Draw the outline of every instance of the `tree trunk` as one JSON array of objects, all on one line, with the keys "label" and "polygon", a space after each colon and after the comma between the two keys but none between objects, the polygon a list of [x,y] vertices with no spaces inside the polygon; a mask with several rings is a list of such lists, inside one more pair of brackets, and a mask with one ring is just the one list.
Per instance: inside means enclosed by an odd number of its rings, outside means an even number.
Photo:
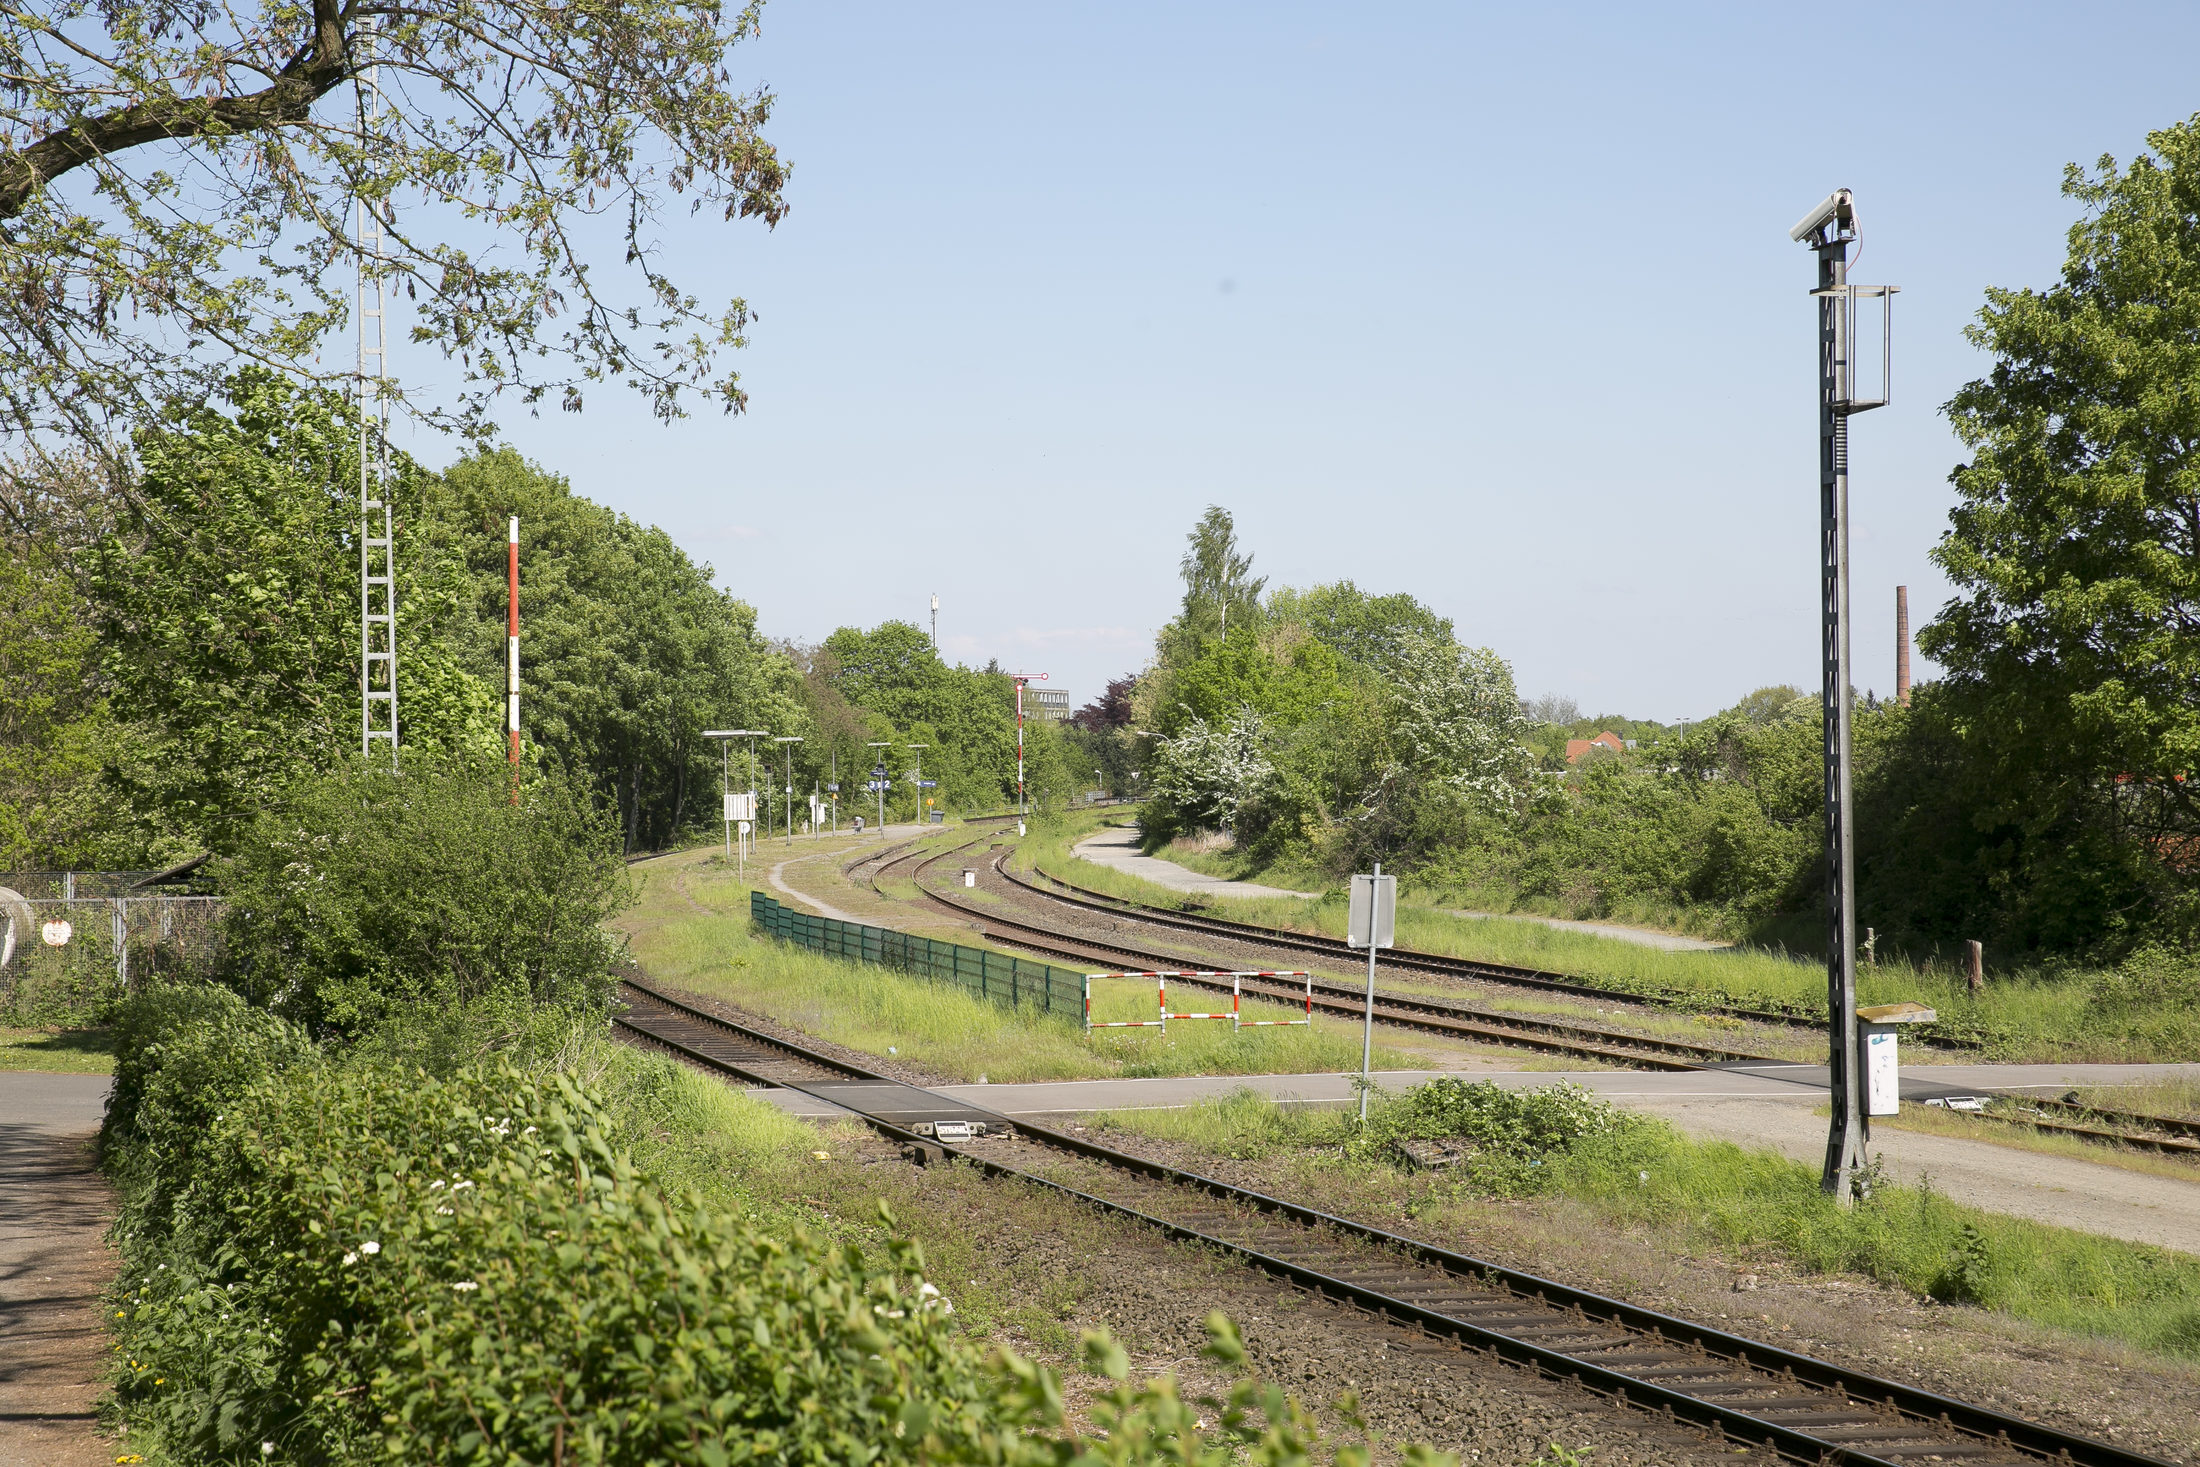
[{"label": "tree trunk", "polygon": [[639,832],[639,785],[640,763],[638,759],[630,765],[629,789],[625,853],[630,856],[635,853]]},{"label": "tree trunk", "polygon": [[686,755],[684,747],[676,747],[675,754],[676,783],[675,790],[675,804],[671,822],[671,829],[675,832],[681,829],[684,816],[685,790],[687,768]]}]

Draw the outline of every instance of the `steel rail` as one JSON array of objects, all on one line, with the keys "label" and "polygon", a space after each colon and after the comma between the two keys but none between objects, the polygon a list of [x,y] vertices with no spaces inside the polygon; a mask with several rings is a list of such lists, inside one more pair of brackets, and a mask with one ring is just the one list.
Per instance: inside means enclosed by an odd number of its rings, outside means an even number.
[{"label": "steel rail", "polygon": [[[1783,1064],[1785,1060],[1710,1045],[1658,1039],[1592,1025],[1491,1014],[1468,1005],[1377,989],[1377,1019],[1392,1025],[1670,1071],[1698,1070],[1707,1062]],[[2200,1157],[2200,1132],[2200,1124],[1989,1089],[1995,1099],[2095,1118],[2133,1129],[2117,1130],[1999,1112],[1961,1112],[1986,1122],[2179,1156]],[[1096,951],[1138,964],[1171,968],[1184,959],[1027,923],[966,904],[925,887],[919,879],[919,894],[953,913],[978,922],[983,930],[1006,929],[1026,935],[1003,939],[1012,945],[1076,962],[1091,962]],[[889,867],[924,856],[913,875],[921,878],[924,868],[993,837],[991,832],[928,855],[908,843],[873,855],[888,856],[869,874],[872,888]],[[1315,979],[1316,1007],[1350,1018],[1363,1013],[1364,993],[1357,987]],[[1006,851],[988,863],[997,876],[1040,897],[1143,921],[1148,908],[1132,912],[1067,898],[1026,881],[1005,868]],[[1242,991],[1278,1001],[1300,1002],[1303,995],[1252,983]],[[1223,985],[1186,977],[1182,983],[1227,992]],[[1205,920],[1157,924],[1203,930]],[[1257,933],[1274,931],[1245,924],[1220,924]],[[2147,1128],[2171,1131],[2170,1137],[2143,1134]],[[1440,1022],[1422,1023],[1415,1015],[1437,1018]]]},{"label": "steel rail", "polygon": [[[2015,1104],[2042,1108],[2077,1117],[2091,1117],[2125,1129],[2110,1129],[2065,1121],[1995,1112],[1959,1112],[1992,1124],[2005,1125],[2178,1156],[2200,1158],[2200,1123],[1988,1089],[1980,1093]],[[1134,920],[1200,931],[1218,928],[1248,934],[1243,940],[1251,943],[1267,940],[1250,934],[1270,934],[1279,930],[1209,918],[1183,918],[1132,902],[1127,909],[1067,896],[1023,879],[1005,866],[1005,855],[992,863],[992,869],[1009,883],[1046,899]],[[1594,1026],[1521,1019],[1505,1014],[1499,1021],[1507,1025],[1542,1026],[1565,1032],[1606,1035],[1614,1041],[1648,1045],[1670,1053],[1694,1053],[1715,1060],[1778,1064],[1780,1059],[1703,1046],[1636,1038]],[[1356,962],[1359,952],[1331,939],[1310,938],[1296,946],[1303,950],[1327,954],[1350,954]],[[1439,1012],[1452,1007],[1439,1001],[1406,997],[1377,990],[1378,1003],[1429,1008]],[[1466,976],[1485,976],[1480,970],[1489,965],[1425,954],[1408,954],[1437,963],[1455,962],[1474,971]],[[1769,1019],[1778,1017],[1751,1010],[1712,1007],[1711,1011]],[[1659,1002],[1582,987],[1576,991],[1646,1003]],[[1329,984],[1330,992],[1340,995],[1356,994],[1360,991],[1341,984]],[[1046,879],[1080,892],[1089,891],[1041,871]],[[1382,961],[1389,962],[1398,950],[1386,950]],[[2145,1134],[2148,1130],[2171,1133],[2167,1136]],[[1433,971],[1443,970],[1430,964],[1419,964]],[[1316,992],[1322,992],[1323,984],[1316,979]],[[1091,892],[1092,897],[1106,897],[1104,893]],[[1668,1068],[1696,1068],[1691,1065]]]},{"label": "steel rail", "polygon": [[[1823,1027],[1823,1017],[1803,1010],[1759,1009],[1743,1005],[1706,1003],[1683,994],[1649,995],[1595,984],[1571,975],[1402,948],[1385,949],[1380,960],[1384,964],[1614,1002],[1661,1007],[1677,1007],[1782,1025]],[[1084,887],[1034,867],[1038,874],[1067,891],[1051,890],[1006,870],[1001,873],[1008,881],[1049,900],[1159,925],[1238,936],[1272,946],[1287,947],[1360,961],[1364,956],[1339,939],[1159,908]]]},{"label": "steel rail", "polygon": [[[986,1174],[1037,1187],[1155,1229],[1170,1238],[1212,1248],[1279,1277],[1389,1320],[1458,1341],[1588,1388],[1618,1403],[1706,1427],[1726,1439],[1767,1447],[1803,1464],[1909,1467],[1919,1458],[2054,1462],[2076,1467],[2172,1467],[2165,1460],[1860,1371],[1436,1246],[1040,1126],[986,1112],[1022,1138],[1120,1171],[1296,1224],[1307,1233],[1343,1237],[1515,1299],[1510,1317],[1527,1309],[1545,1322],[1498,1323],[1509,1311],[1484,1308],[1468,1318],[1419,1304],[1362,1281],[1015,1167],[969,1144],[935,1141],[854,1109],[880,1135],[976,1165]],[[1952,1439],[1873,1452],[1837,1439],[1834,1430],[1785,1424],[1768,1415],[1810,1415],[1813,1401],[1781,1396],[1755,1403],[1697,1395],[1626,1368],[1675,1378],[1731,1368],[1748,1376],[1720,1394],[1801,1384],[1830,1394],[1820,1414],[1854,1426],[1865,1420],[1849,1400],[1891,1411],[1909,1437],[1931,1431]],[[697,1009],[631,977],[623,985],[699,1028],[720,1030],[835,1075],[899,1085],[888,1076]],[[718,1073],[806,1092],[809,1086],[748,1069],[619,1020],[620,1027]],[[1568,1314],[1625,1331],[1633,1340],[1599,1342],[1569,1351],[1536,1342],[1532,1335],[1553,1333],[1553,1317]],[[1691,1351],[1723,1363],[1689,1369]],[[850,1110],[842,1096],[819,1096]],[[1613,1355],[1628,1342],[1641,1348]]]},{"label": "steel rail", "polygon": [[[1782,1064],[1784,1060],[1706,1045],[1667,1040],[1588,1025],[1489,1013],[1466,1006],[1377,990],[1376,1018],[1393,1026],[1502,1043],[1649,1068],[1683,1071],[1700,1068],[1705,1061]],[[989,936],[1007,930],[1027,935],[1003,939],[1036,952],[1082,962],[1094,961],[1091,952],[1108,953],[1142,968],[1179,969],[1185,959],[1027,923],[950,898],[921,884],[923,868],[976,842],[932,855],[916,868],[918,891],[929,900],[961,916],[975,920]],[[1317,979],[1312,981],[1316,1007],[1325,1012],[1354,1019],[1363,1013],[1364,994],[1357,988]],[[1289,991],[1250,981],[1242,992],[1277,1001],[1302,1002],[1303,990]],[[1227,984],[1186,976],[1179,983],[1229,993]],[[909,852],[873,872],[873,881],[891,865],[916,858],[921,853]],[[1004,876],[999,856],[991,869]]]}]

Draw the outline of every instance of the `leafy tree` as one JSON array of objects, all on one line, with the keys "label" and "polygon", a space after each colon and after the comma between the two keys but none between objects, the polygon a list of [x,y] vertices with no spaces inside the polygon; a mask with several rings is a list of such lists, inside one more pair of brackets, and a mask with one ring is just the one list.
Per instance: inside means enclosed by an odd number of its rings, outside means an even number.
[{"label": "leafy tree", "polygon": [[1920,646],[1946,667],[1946,707],[1960,736],[1986,768],[1970,824],[1997,831],[2012,896],[2088,849],[2091,862],[2122,846],[2152,855],[2137,866],[2121,858],[2096,871],[2103,898],[2092,913],[2032,926],[2031,940],[2093,942],[2154,917],[2161,900],[2190,901],[2200,828],[2200,600],[2200,115],[2148,135],[2151,150],[2122,168],[2105,156],[2091,175],[2072,166],[2064,192],[2083,206],[2059,283],[2042,290],[1992,289],[1969,338],[1996,359],[1989,375],[1962,388],[1947,410],[1973,457],[1950,476],[1961,499],[1935,557],[1962,593],[1919,635]]},{"label": "leafy tree", "polygon": [[[183,408],[137,435],[142,474],[120,505],[118,520],[87,556],[92,616],[115,706],[146,725],[149,744],[142,768],[117,768],[134,803],[158,814],[176,833],[222,849],[276,790],[300,771],[329,767],[359,748],[356,444],[342,400],[252,368],[233,377],[224,390],[227,407]],[[492,686],[468,676],[445,637],[461,616],[462,568],[431,545],[399,562],[400,732],[404,743],[427,750],[493,750],[499,743],[498,705]],[[422,469],[401,455],[393,460],[392,498],[401,536],[417,522],[432,488]]]},{"label": "leafy tree", "polygon": [[1465,648],[1450,639],[1417,632],[1387,650],[1394,670],[1392,727],[1395,744],[1404,765],[1491,811],[1508,808],[1518,792],[1526,752],[1520,742],[1527,727],[1508,666],[1489,648]]},{"label": "leafy tree", "polygon": [[[1016,754],[1012,681],[996,669],[980,670],[945,665],[920,627],[890,620],[869,631],[841,627],[820,648],[820,664],[829,687],[852,706],[881,721],[884,738],[896,744],[921,743],[923,776],[938,780],[936,796],[949,808],[988,809],[1013,796]],[[897,747],[882,760],[898,783],[889,800],[890,813],[905,800],[909,816],[920,810],[918,794],[899,781],[916,762]],[[865,769],[880,750],[865,750]]]},{"label": "leafy tree", "polygon": [[618,811],[628,851],[659,846],[691,822],[716,820],[720,754],[701,734],[705,728],[739,726],[803,735],[810,730],[795,668],[756,635],[754,609],[713,586],[711,567],[692,562],[666,535],[572,493],[566,481],[503,449],[470,455],[444,473],[435,529],[468,570],[465,656],[480,681],[501,684],[505,652],[507,520],[515,513],[521,521],[522,719],[526,736]]},{"label": "leafy tree", "polygon": [[86,610],[56,552],[36,541],[10,536],[0,542],[0,870],[74,864],[98,826],[94,783],[112,748],[116,729],[97,675],[97,639],[86,619]]},{"label": "leafy tree", "polygon": [[1431,641],[1450,642],[1454,634],[1453,624],[1404,592],[1374,597],[1347,580],[1306,589],[1282,588],[1270,598],[1265,611],[1271,621],[1301,625],[1318,640],[1348,660],[1371,669],[1387,669],[1408,646]]},{"label": "leafy tree", "polygon": [[[0,121],[0,416],[28,444],[63,434],[101,448],[172,400],[215,396],[235,362],[256,362],[308,380],[332,381],[323,348],[351,322],[354,199],[364,195],[384,225],[387,281],[418,314],[413,338],[459,358],[466,384],[454,417],[473,422],[500,391],[578,409],[584,383],[624,380],[670,414],[695,390],[737,408],[742,394],[716,353],[739,343],[749,315],[740,299],[706,305],[662,272],[658,226],[668,194],[699,210],[778,221],[787,170],[761,134],[773,99],[731,85],[727,57],[757,26],[757,11],[653,0],[576,12],[545,0],[433,3],[401,10],[354,4],[153,5],[124,0],[111,4],[36,3],[0,11],[0,47],[10,59]],[[630,275],[622,292],[591,244],[614,230]],[[373,113],[346,88],[371,66],[389,106]]]},{"label": "leafy tree", "polygon": [[1247,629],[1259,621],[1265,578],[1251,575],[1253,556],[1240,548],[1231,513],[1211,504],[1187,537],[1187,549],[1179,565],[1185,588],[1180,614],[1159,636],[1164,655],[1194,653],[1208,641],[1225,637],[1233,621]]},{"label": "leafy tree", "polygon": [[1153,797],[1183,825],[1215,827],[1236,835],[1241,810],[1264,794],[1277,775],[1268,747],[1269,731],[1260,713],[1247,704],[1216,724],[1194,714],[1176,736],[1161,739],[1161,751],[1152,764]]}]

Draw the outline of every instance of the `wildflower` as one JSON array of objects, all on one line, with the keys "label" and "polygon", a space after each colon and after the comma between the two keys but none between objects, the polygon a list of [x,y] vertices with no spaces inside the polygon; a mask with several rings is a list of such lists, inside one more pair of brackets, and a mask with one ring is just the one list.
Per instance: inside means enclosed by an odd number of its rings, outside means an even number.
[{"label": "wildflower", "polygon": [[470,1179],[454,1182],[452,1189],[454,1192],[471,1188],[475,1185]]},{"label": "wildflower", "polygon": [[377,1240],[367,1240],[360,1245],[360,1252],[370,1257],[378,1254],[381,1250],[381,1246]]},{"label": "wildflower", "polygon": [[354,1264],[358,1261],[359,1256],[357,1252],[348,1252],[343,1256],[342,1263],[347,1266]]},{"label": "wildflower", "polygon": [[275,1444],[271,1441],[264,1440],[261,1445],[261,1452],[263,1456],[271,1456],[275,1449]]},{"label": "wildflower", "polygon": [[429,1185],[429,1190],[435,1190],[443,1188],[445,1184],[440,1178]]},{"label": "wildflower", "polygon": [[455,1291],[462,1292],[471,1292],[479,1289],[479,1284],[475,1281],[468,1280],[455,1282],[452,1286]]}]

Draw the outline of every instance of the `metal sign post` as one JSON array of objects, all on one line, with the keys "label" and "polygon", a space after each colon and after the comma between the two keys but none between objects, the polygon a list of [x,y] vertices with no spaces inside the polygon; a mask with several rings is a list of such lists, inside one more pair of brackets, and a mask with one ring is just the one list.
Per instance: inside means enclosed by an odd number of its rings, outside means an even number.
[{"label": "metal sign post", "polygon": [[[1861,1044],[1856,1012],[1854,859],[1851,772],[1851,695],[1849,605],[1848,417],[1886,404],[1891,357],[1891,287],[1857,288],[1847,281],[1849,248],[1860,236],[1851,192],[1836,190],[1790,231],[1791,239],[1812,248],[1817,259],[1819,394],[1819,468],[1821,523],[1822,740],[1827,848],[1827,940],[1831,1116],[1821,1187],[1846,1207],[1867,1167]],[[1878,398],[1858,397],[1854,371],[1855,301],[1861,296],[1882,302],[1882,383]]]},{"label": "metal sign post", "polygon": [[737,738],[750,739],[767,736],[766,731],[746,729],[703,730],[703,738],[720,741],[722,754],[722,795],[726,828],[726,854],[734,854],[733,841],[736,823],[741,823],[743,837],[742,862],[741,870],[745,871],[747,822],[755,819],[753,783],[753,743],[749,745],[751,753],[752,773],[745,812],[730,785],[730,746],[726,741]]},{"label": "metal sign post", "polygon": [[1376,863],[1372,875],[1355,874],[1351,880],[1347,941],[1350,947],[1367,947],[1368,965],[1363,1030],[1363,1061],[1359,1121],[1366,1122],[1371,1075],[1372,1025],[1377,950],[1395,946],[1396,877],[1382,875],[1380,863]]},{"label": "metal sign post", "polygon": [[802,736],[778,736],[773,740],[783,745],[786,753],[784,800],[785,807],[786,844],[792,846],[792,817],[794,792],[791,771],[791,747],[793,743],[804,741]]}]

